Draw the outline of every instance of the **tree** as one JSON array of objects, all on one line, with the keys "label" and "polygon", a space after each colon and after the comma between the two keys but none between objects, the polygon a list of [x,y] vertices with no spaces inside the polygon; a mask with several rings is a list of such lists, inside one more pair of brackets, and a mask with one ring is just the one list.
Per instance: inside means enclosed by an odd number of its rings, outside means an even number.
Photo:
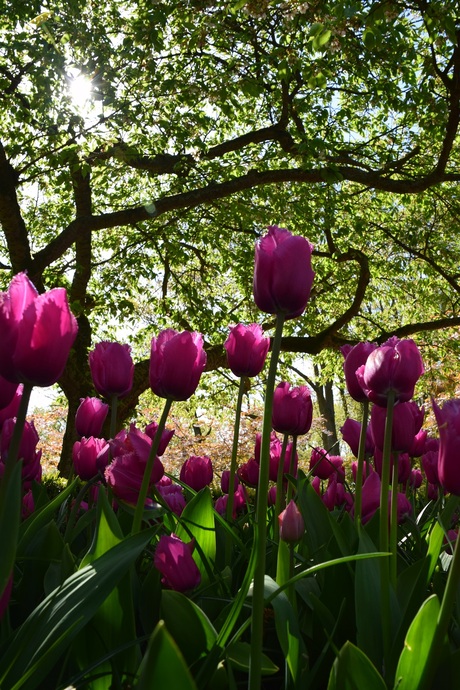
[{"label": "tree", "polygon": [[[382,341],[390,335],[415,336],[435,360],[459,349],[449,334],[460,324],[458,266],[459,156],[457,138],[460,113],[460,32],[454,0],[301,2],[297,0],[178,0],[167,2],[90,3],[72,0],[56,10],[32,1],[11,0],[0,18],[0,206],[2,283],[6,285],[12,274],[26,269],[39,290],[66,284],[81,329],[61,385],[70,405],[62,465],[65,471],[73,429],[73,416],[80,397],[92,391],[86,356],[93,340],[103,336],[113,321],[131,322],[138,363],[134,393],[124,403],[126,415],[146,386],[146,334],[166,325],[200,330],[206,334],[210,369],[225,365],[222,347],[229,321],[260,320],[251,301],[253,245],[265,226],[274,222],[309,237],[315,246],[315,288],[307,316],[290,324],[282,347],[287,351],[314,355],[363,338]],[[89,102],[72,100],[70,87],[85,75],[92,90]]]}]

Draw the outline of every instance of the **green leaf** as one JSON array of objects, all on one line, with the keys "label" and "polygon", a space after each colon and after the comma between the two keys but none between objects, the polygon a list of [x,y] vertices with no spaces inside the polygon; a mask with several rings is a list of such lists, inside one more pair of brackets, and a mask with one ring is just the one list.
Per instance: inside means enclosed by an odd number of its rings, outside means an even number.
[{"label": "green leaf", "polygon": [[179,526],[176,531],[177,536],[183,540],[188,542],[193,537],[196,541],[196,546],[193,555],[202,575],[202,582],[208,581],[212,574],[212,568],[215,561],[216,549],[215,519],[212,499],[209,487],[206,487],[196,494],[192,499],[185,507],[180,517]]},{"label": "green leaf", "polygon": [[164,590],[162,594],[161,609],[161,614],[166,626],[189,666],[210,651],[217,638],[217,633],[208,618],[200,608],[183,594],[170,590]]},{"label": "green leaf", "polygon": [[127,571],[151,538],[154,530],[146,530],[138,534],[127,538],[95,561],[70,576],[62,586],[52,592],[30,615],[17,631],[9,646],[5,649],[0,664],[0,687],[15,690],[22,688],[33,690],[39,687],[48,672],[58,661],[77,634],[91,619],[102,603]]},{"label": "green leaf", "polygon": [[440,605],[437,595],[433,594],[422,605],[409,628],[406,637],[404,647],[400,657],[395,676],[395,686],[400,690],[413,690],[417,688],[425,672],[425,667],[433,638],[435,633]]},{"label": "green leaf", "polygon": [[[236,669],[244,671],[249,671],[251,647],[249,643],[237,641],[238,642],[231,643],[226,650],[226,658]],[[264,654],[262,654],[261,663],[261,671],[262,675],[272,675],[280,669]]]},{"label": "green leaf", "polygon": [[161,689],[170,687],[176,690],[197,690],[197,687],[188,669],[184,659],[176,644],[166,628],[164,621],[159,621],[150,639],[146,653],[139,669],[139,677],[135,690],[151,690],[155,688]]},{"label": "green leaf", "polygon": [[334,662],[329,679],[327,690],[386,690],[386,685],[382,677],[367,656],[357,647],[348,640],[343,646],[340,651]]},{"label": "green leaf", "polygon": [[18,462],[14,467],[9,477],[9,481],[0,483],[0,536],[2,547],[2,556],[0,559],[0,597],[3,592],[11,576],[16,556],[21,512],[21,506],[22,488],[21,475],[22,463]]}]

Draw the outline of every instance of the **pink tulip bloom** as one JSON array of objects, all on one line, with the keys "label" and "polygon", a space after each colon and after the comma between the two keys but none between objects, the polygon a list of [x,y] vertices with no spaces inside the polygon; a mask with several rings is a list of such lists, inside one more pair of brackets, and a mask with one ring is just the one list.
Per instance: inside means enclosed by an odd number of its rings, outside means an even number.
[{"label": "pink tulip bloom", "polygon": [[109,406],[98,398],[94,397],[87,397],[80,400],[80,404],[75,415],[75,425],[77,433],[80,437],[100,437],[101,435],[103,426],[109,410]]},{"label": "pink tulip bloom", "polygon": [[287,229],[276,226],[268,226],[268,233],[257,242],[255,250],[255,260],[253,289],[255,303],[261,311],[273,314],[283,314],[286,319],[294,318],[304,313],[309,297],[314,277],[314,273],[311,267],[311,256],[313,247],[304,237],[292,235]]},{"label": "pink tulip bloom", "polygon": [[0,346],[0,374],[10,381],[17,383],[21,382],[44,387],[52,385],[61,377],[78,330],[77,321],[69,309],[66,290],[62,288],[56,288],[40,295],[24,272],[13,277],[7,292],[0,294],[0,328],[2,335]]},{"label": "pink tulip bloom", "polygon": [[282,511],[278,517],[280,532],[280,538],[284,541],[291,543],[294,543],[301,539],[305,531],[305,524],[301,513],[293,499],[292,498],[284,511]]},{"label": "pink tulip bloom", "polygon": [[109,461],[109,444],[103,439],[92,437],[84,437],[79,441],[75,441],[72,452],[72,456],[75,472],[82,480],[87,481],[96,476],[99,472],[103,472]]},{"label": "pink tulip bloom", "polygon": [[439,448],[438,469],[439,481],[444,490],[460,497],[460,399],[453,399],[445,401],[441,409],[433,399],[432,403],[439,431]]},{"label": "pink tulip bloom", "polygon": [[307,434],[310,429],[312,423],[313,407],[310,392],[306,386],[291,387],[288,382],[282,382],[275,387],[273,402],[272,425],[275,431],[283,434],[287,434],[295,436]]},{"label": "pink tulip bloom", "polygon": [[251,459],[245,463],[241,464],[238,468],[237,473],[239,478],[242,482],[248,486],[253,487],[257,487],[258,485],[260,466],[255,459]]},{"label": "pink tulip bloom", "polygon": [[203,346],[203,336],[199,333],[186,331],[179,333],[172,329],[166,329],[160,333],[158,337],[152,339],[151,344],[150,373],[149,371],[150,386],[153,392],[160,397],[178,401],[185,401],[194,394],[205,366],[207,358]]},{"label": "pink tulip bloom", "polygon": [[366,394],[357,379],[356,374],[357,369],[365,364],[370,354],[377,348],[377,343],[361,342],[354,346],[348,345],[341,346],[341,351],[344,357],[343,367],[347,389],[351,397],[358,402],[365,402],[367,398]]},{"label": "pink tulip bloom", "polygon": [[[423,422],[424,412],[423,408],[419,408],[415,402],[409,400],[409,402],[397,404],[394,408],[392,430],[392,442],[391,447],[393,451],[405,452],[409,452],[414,444],[416,434],[420,431],[421,426]],[[371,412],[370,427],[373,439],[375,444],[379,449],[383,449],[386,420],[386,408],[374,405]]]},{"label": "pink tulip bloom", "polygon": [[243,376],[254,377],[261,373],[265,363],[266,358],[270,345],[270,338],[265,336],[261,327],[257,324],[251,324],[247,326],[240,324],[230,329],[230,333],[224,345],[227,355],[227,360],[229,367],[235,376],[241,377]]},{"label": "pink tulip bloom", "polygon": [[387,407],[388,393],[393,390],[396,402],[407,402],[412,398],[416,382],[424,372],[424,368],[420,352],[414,341],[410,339],[400,340],[396,337],[392,337],[382,345],[369,354],[365,364],[357,369],[356,374],[357,379],[368,399],[380,406]]},{"label": "pink tulip bloom", "polygon": [[[348,445],[352,453],[356,457],[358,458],[359,442],[361,431],[361,423],[356,420],[348,418],[340,429],[343,439]],[[374,451],[374,442],[372,438],[370,427],[366,427],[365,450],[365,456],[371,456]]]},{"label": "pink tulip bloom", "polygon": [[131,349],[129,345],[115,342],[102,341],[96,345],[94,349],[89,353],[89,365],[94,386],[99,394],[109,399],[115,396],[122,397],[128,394],[132,390],[134,371],[134,366],[131,354]]},{"label": "pink tulip bloom", "polygon": [[[176,430],[166,429],[166,427],[163,431],[157,452],[157,455],[162,456],[164,453]],[[145,427],[145,434],[153,440],[155,437],[158,428],[158,424],[154,421]]]},{"label": "pink tulip bloom", "polygon": [[192,553],[194,546],[194,541],[186,543],[173,534],[170,536],[165,536],[160,537],[154,556],[154,566],[163,575],[162,582],[168,588],[181,592],[185,592],[194,589],[200,584],[201,578],[200,572],[193,558]]},{"label": "pink tulip bloom", "polygon": [[180,480],[196,491],[199,491],[203,488],[211,483],[213,478],[213,470],[212,463],[209,457],[205,456],[192,456],[182,464],[180,475]]}]

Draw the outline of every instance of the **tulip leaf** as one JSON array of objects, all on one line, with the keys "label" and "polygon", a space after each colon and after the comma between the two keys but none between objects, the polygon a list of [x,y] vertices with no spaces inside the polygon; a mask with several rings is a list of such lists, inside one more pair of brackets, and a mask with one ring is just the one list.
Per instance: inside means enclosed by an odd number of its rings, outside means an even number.
[{"label": "tulip leaf", "polygon": [[168,630],[181,651],[185,660],[189,666],[210,651],[217,638],[217,632],[203,611],[193,602],[180,592],[165,589],[162,594],[161,609],[161,614]]},{"label": "tulip leaf", "polygon": [[437,595],[433,594],[422,605],[412,622],[407,633],[404,646],[399,659],[395,677],[395,686],[400,690],[412,690],[418,687],[424,673],[433,638],[436,630],[438,614],[440,609],[440,604]]},{"label": "tulip leaf", "polygon": [[191,499],[191,500],[185,507],[180,517],[178,527],[176,531],[177,536],[184,541],[189,541],[193,537],[196,541],[196,547],[193,554],[195,560],[201,573],[203,582],[208,581],[211,577],[216,554],[215,513],[214,514],[213,504],[209,487],[205,487]]},{"label": "tulip leaf", "polygon": [[73,574],[58,588],[45,598],[22,624],[17,631],[8,647],[3,650],[3,655],[0,661],[0,687],[4,688],[34,690],[39,687],[49,670],[53,668],[78,633],[92,618],[102,603],[128,570],[151,538],[155,530],[149,529],[126,539],[109,550],[92,563]]},{"label": "tulip leaf", "polygon": [[[238,641],[230,644],[226,650],[226,658],[236,669],[249,672],[251,648],[249,643]],[[274,675],[280,668],[275,664],[264,654],[261,655],[261,675]]]},{"label": "tulip leaf", "polygon": [[[381,662],[383,654],[383,639],[381,626],[376,625],[376,621],[380,621],[381,617],[380,595],[381,579],[380,563],[375,558],[368,558],[357,562],[355,568],[354,595],[357,636],[356,640],[361,650],[377,665]],[[369,536],[362,530],[360,535],[359,548],[359,553],[366,553],[375,552],[376,548]]]},{"label": "tulip leaf", "polygon": [[[386,685],[382,677],[369,659],[362,650],[355,646],[351,642],[347,641],[341,649],[334,662],[330,675],[327,690],[361,690],[365,689],[380,690],[386,690]],[[411,689],[414,690],[415,686]]]},{"label": "tulip leaf", "polygon": [[13,468],[8,480],[0,483],[0,538],[2,546],[2,555],[0,559],[0,597],[3,592],[11,576],[16,556],[17,544],[20,523],[22,487],[21,478],[22,463],[18,461]]},{"label": "tulip leaf", "polygon": [[136,686],[136,690],[150,690],[154,688],[174,688],[174,690],[197,690],[197,687],[188,669],[185,661],[178,647],[166,628],[164,621],[160,620],[150,638],[147,650],[139,669],[139,677]]}]

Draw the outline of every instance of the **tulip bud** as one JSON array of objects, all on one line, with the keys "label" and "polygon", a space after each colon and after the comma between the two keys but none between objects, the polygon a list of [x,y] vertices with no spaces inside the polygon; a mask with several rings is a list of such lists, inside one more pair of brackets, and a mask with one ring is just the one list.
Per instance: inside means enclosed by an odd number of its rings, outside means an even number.
[{"label": "tulip bud", "polygon": [[168,588],[181,592],[185,592],[195,588],[200,584],[201,578],[200,572],[193,558],[192,553],[194,546],[194,541],[186,543],[173,534],[170,536],[165,536],[160,537],[154,556],[154,566],[163,575],[162,582]]},{"label": "tulip bud", "polygon": [[109,410],[109,406],[98,398],[94,397],[81,398],[80,404],[75,415],[75,425],[77,433],[80,437],[100,437],[102,432],[103,425],[107,416]]},{"label": "tulip bud", "polygon": [[262,371],[270,345],[270,339],[264,336],[262,328],[257,324],[253,324],[246,326],[239,324],[230,329],[230,333],[224,345],[227,355],[227,360],[229,367],[235,376],[242,377],[242,376],[251,377],[257,376]]},{"label": "tulip bud", "polygon": [[293,499],[291,499],[286,508],[278,517],[280,530],[280,538],[284,541],[291,543],[297,542],[303,535],[305,531],[305,524],[302,515]]},{"label": "tulip bud", "polygon": [[113,397],[123,397],[129,393],[133,385],[134,367],[131,355],[131,348],[126,344],[122,344],[115,342],[102,341],[96,345],[94,349],[89,355],[89,362],[93,383],[98,393],[109,399]]},{"label": "tulip bud", "polygon": [[194,394],[205,366],[207,357],[203,347],[203,336],[199,333],[186,331],[179,333],[171,328],[161,332],[158,337],[151,340],[150,374],[149,374],[151,390],[160,397],[167,398],[178,401],[185,401]]},{"label": "tulip bud", "polygon": [[213,470],[212,463],[209,457],[205,456],[192,456],[182,464],[180,475],[180,480],[196,491],[199,491],[203,488],[211,483],[213,478]]},{"label": "tulip bud", "polygon": [[312,422],[313,408],[310,392],[307,386],[300,386],[291,388],[289,383],[285,382],[281,382],[276,388],[274,392],[273,402],[272,425],[275,430],[280,433],[296,436],[305,434],[310,430]]},{"label": "tulip bud", "polygon": [[311,265],[312,246],[304,237],[292,235],[287,229],[269,225],[267,234],[258,241],[255,250],[254,285],[254,300],[260,310],[272,314],[282,314],[286,319],[295,318],[304,312],[309,298],[314,275]]},{"label": "tulip bud", "polygon": [[91,437],[87,438],[83,437],[80,441],[75,442],[72,451],[72,458],[76,474],[83,480],[87,481],[96,476],[99,472],[103,472],[109,461],[109,444],[103,439]]}]

